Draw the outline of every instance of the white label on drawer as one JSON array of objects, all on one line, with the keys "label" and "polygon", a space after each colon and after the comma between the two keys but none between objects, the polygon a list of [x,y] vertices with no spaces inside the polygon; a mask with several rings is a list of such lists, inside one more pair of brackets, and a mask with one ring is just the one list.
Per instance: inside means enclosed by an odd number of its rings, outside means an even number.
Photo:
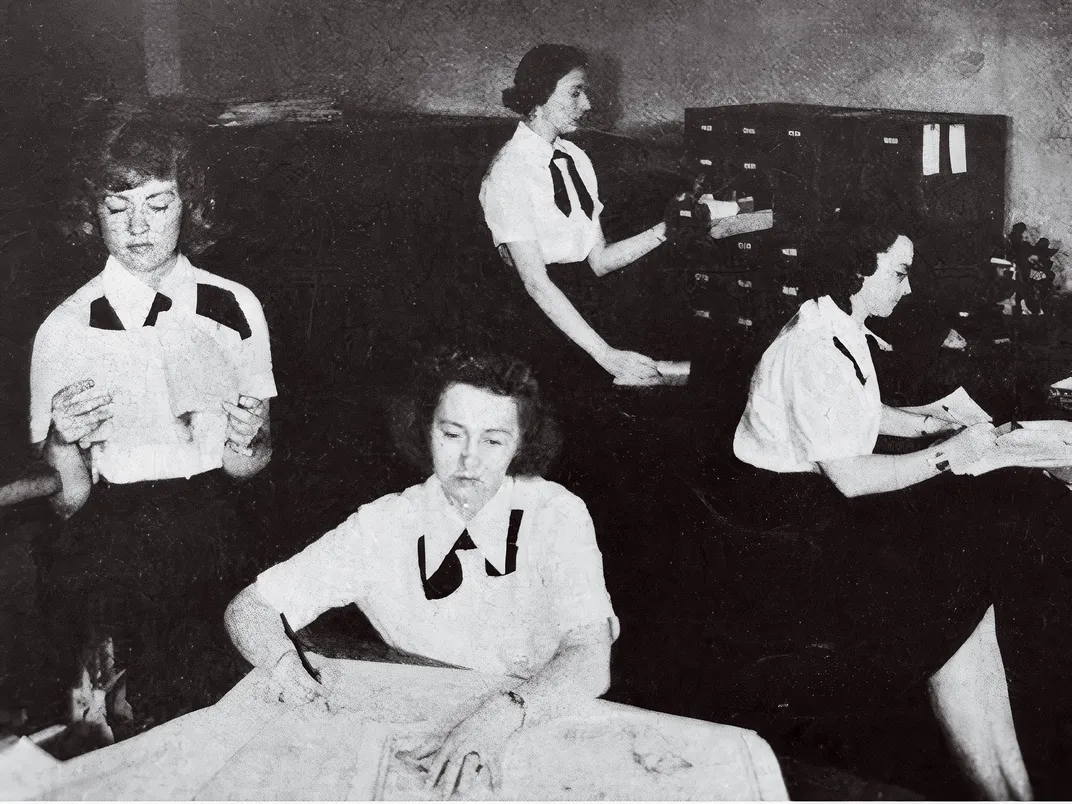
[{"label": "white label on drawer", "polygon": [[747,162],[742,166],[747,170],[755,170],[756,168],[756,163]]},{"label": "white label on drawer", "polygon": [[752,288],[752,283],[750,280],[740,279],[738,281],[738,285],[743,288]]},{"label": "white label on drawer", "polygon": [[899,139],[895,137],[884,137],[883,140],[884,144],[890,144],[894,145],[899,144]]},{"label": "white label on drawer", "polygon": [[789,296],[794,296],[794,297],[798,295],[798,289],[794,287],[787,286],[783,286],[782,293]]},{"label": "white label on drawer", "polygon": [[801,137],[801,132],[798,130],[788,130],[788,136],[793,137]]},{"label": "white label on drawer", "polygon": [[948,129],[948,144],[951,172],[955,174],[966,173],[966,154],[965,131],[964,124],[951,124]]},{"label": "white label on drawer", "polygon": [[922,171],[925,176],[939,173],[940,124],[935,124],[924,124],[922,151]]},{"label": "white label on drawer", "polygon": [[711,315],[710,311],[702,310],[695,310],[694,312],[695,316],[707,319],[710,319]]},{"label": "white label on drawer", "polygon": [[750,250],[752,247],[752,243],[743,241],[737,243],[737,248],[744,250]]},{"label": "white label on drawer", "polygon": [[753,324],[752,320],[747,318],[738,318],[738,324],[745,327],[751,327]]},{"label": "white label on drawer", "polygon": [[756,132],[755,128],[749,127],[742,127],[742,134],[754,135]]},{"label": "white label on drawer", "polygon": [[798,256],[797,248],[783,248],[782,253],[787,256]]},{"label": "white label on drawer", "polygon": [[712,165],[712,160],[703,158],[702,157],[699,161],[701,165],[710,166]]},{"label": "white label on drawer", "polygon": [[703,131],[707,131],[709,132],[713,130],[713,129],[712,125],[709,125],[705,124],[700,126],[701,130]]},{"label": "white label on drawer", "polygon": [[700,282],[706,282],[710,280],[707,274],[699,272],[695,274],[695,279]]}]

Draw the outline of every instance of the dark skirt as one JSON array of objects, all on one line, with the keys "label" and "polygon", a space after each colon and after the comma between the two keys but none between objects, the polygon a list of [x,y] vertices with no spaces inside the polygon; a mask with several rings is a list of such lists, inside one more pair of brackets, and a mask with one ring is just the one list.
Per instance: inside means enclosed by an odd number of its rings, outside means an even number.
[{"label": "dark skirt", "polygon": [[119,667],[127,667],[131,699],[150,700],[160,719],[211,703],[216,692],[235,681],[235,661],[222,624],[224,609],[248,574],[239,521],[233,503],[231,481],[220,469],[185,479],[119,484],[97,483],[86,505],[67,521],[45,551],[39,599],[52,628],[58,660],[74,671],[81,647],[109,636],[114,640]]},{"label": "dark skirt", "polygon": [[[584,395],[611,387],[613,378],[586,352],[555,326],[526,290],[516,270],[500,262],[501,272],[496,272],[483,289],[483,320],[471,329],[472,334],[481,339],[481,345],[490,346],[508,353],[529,364],[535,371],[545,393],[561,406],[568,407]],[[598,280],[587,263],[547,265],[548,276],[596,331],[601,334],[601,316],[596,284]]]},{"label": "dark skirt", "polygon": [[[917,687],[943,665],[974,630],[990,604],[1000,607],[1008,573],[1012,519],[1001,511],[999,496],[985,493],[985,479],[945,475],[910,489],[852,499],[844,498],[826,478],[817,474],[768,472],[735,461],[731,476],[710,501],[723,547],[722,588],[715,591],[714,640],[723,647],[714,671],[746,697],[770,697],[764,668],[793,666],[792,657],[804,657],[793,679],[773,679],[812,696],[812,703],[838,705],[899,696]],[[790,660],[768,662],[771,656]]]}]

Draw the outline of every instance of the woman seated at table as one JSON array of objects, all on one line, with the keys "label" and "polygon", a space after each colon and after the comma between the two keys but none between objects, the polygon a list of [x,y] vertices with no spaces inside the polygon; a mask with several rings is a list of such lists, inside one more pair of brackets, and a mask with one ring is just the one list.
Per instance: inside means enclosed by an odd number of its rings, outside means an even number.
[{"label": "woman seated at table", "polygon": [[450,791],[463,772],[483,768],[495,784],[504,743],[513,732],[561,710],[572,696],[596,698],[608,689],[610,648],[618,626],[605,585],[601,557],[585,503],[561,486],[539,477],[556,453],[559,439],[529,368],[506,357],[455,352],[432,359],[417,383],[408,409],[395,433],[403,452],[431,475],[426,482],[366,504],[337,527],[292,558],[264,572],[230,604],[225,621],[235,645],[252,664],[271,670],[272,694],[297,703],[330,694],[310,678],[282,627],[280,613],[298,630],[329,609],[356,602],[391,647],[453,665],[515,679],[509,692],[490,695],[470,714],[431,740],[426,754],[434,754],[431,777]]},{"label": "woman seated at table", "polygon": [[[961,429],[957,422],[883,405],[868,343],[867,318],[889,316],[910,287],[913,242],[894,223],[844,214],[840,227],[828,234],[828,257],[821,267],[825,291],[805,303],[766,350],[753,375],[748,403],[735,433],[734,448],[740,476],[728,494],[738,493],[741,511],[763,531],[787,526],[800,534],[798,540],[782,540],[740,580],[744,588],[767,590],[754,615],[766,627],[782,627],[808,644],[833,643],[855,658],[860,683],[886,689],[876,679],[907,686],[926,679],[935,712],[977,792],[992,799],[1026,798],[1032,794],[1014,728],[1005,673],[994,627],[1005,554],[999,513],[991,509],[976,480],[946,474],[976,460],[995,442],[994,427],[988,423]],[[906,438],[956,433],[938,444],[902,454],[873,454],[879,433]]]},{"label": "woman seated at table", "polygon": [[66,521],[58,538],[46,546],[48,557],[42,575],[42,605],[57,629],[57,647],[73,665],[72,721],[91,719],[107,741],[112,736],[96,699],[110,689],[106,714],[112,724],[133,718],[125,692],[128,684],[159,720],[212,703],[200,665],[206,638],[216,652],[228,650],[218,620],[235,587],[229,588],[242,531],[231,499],[234,482],[258,474],[270,461],[269,398],[276,395],[267,327],[260,303],[247,288],[194,266],[187,257],[211,245],[210,201],[204,190],[205,169],[178,113],[110,109],[83,143],[84,153],[74,171],[73,229],[82,247],[104,263],[103,270],[63,302],[43,321],[34,340],[30,384],[30,438],[58,473],[63,485],[52,501]]},{"label": "woman seated at table", "polygon": [[544,43],[529,50],[517,66],[513,85],[503,92],[504,106],[523,116],[513,136],[496,155],[483,180],[479,197],[493,240],[510,273],[502,284],[495,338],[531,362],[546,390],[558,393],[616,381],[630,383],[653,382],[660,376],[653,358],[611,346],[584,317],[594,312],[583,304],[593,272],[599,278],[631,264],[672,238],[678,229],[693,225],[693,217],[680,217],[683,195],[670,201],[662,221],[629,238],[615,243],[605,242],[600,216],[603,208],[592,163],[583,150],[563,136],[576,131],[589,108],[586,53],[576,47]]}]

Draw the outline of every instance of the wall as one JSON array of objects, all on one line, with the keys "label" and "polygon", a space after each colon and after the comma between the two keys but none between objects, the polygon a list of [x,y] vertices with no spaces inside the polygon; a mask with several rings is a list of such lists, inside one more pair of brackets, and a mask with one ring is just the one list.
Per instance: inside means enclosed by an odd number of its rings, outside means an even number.
[{"label": "wall", "polygon": [[502,114],[498,95],[525,49],[537,41],[572,41],[595,53],[605,90],[602,118],[594,123],[648,136],[676,135],[685,106],[780,100],[784,101],[1006,114],[1014,117],[1009,192],[1010,220],[1025,220],[1072,247],[1072,202],[1063,189],[1072,183],[1072,113],[1066,107],[1071,81],[1066,44],[1072,31],[1072,1],[1058,0],[833,0],[803,4],[797,0],[619,0],[602,4],[567,0],[306,0],[201,0],[185,3],[181,16],[186,90],[211,97],[259,99],[293,93],[348,93],[357,105],[465,114]]}]

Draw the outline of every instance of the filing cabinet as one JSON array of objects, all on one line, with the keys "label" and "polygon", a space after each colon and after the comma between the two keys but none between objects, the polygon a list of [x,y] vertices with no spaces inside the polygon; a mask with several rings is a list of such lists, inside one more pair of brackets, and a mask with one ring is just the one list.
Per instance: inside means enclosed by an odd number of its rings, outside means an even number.
[{"label": "filing cabinet", "polygon": [[[863,194],[882,196],[897,207],[901,217],[911,220],[917,253],[912,274],[914,292],[927,298],[927,308],[955,325],[958,315],[973,306],[988,278],[985,267],[1004,234],[1005,166],[1008,118],[995,116],[772,103],[685,109],[686,162],[703,180],[705,189],[721,200],[753,196],[756,209],[774,209],[774,229],[715,241],[705,239],[681,249],[678,257],[686,274],[700,349],[723,349],[729,343],[753,338],[764,347],[810,294],[810,288],[824,268],[808,258],[839,210]],[[901,327],[897,331],[941,332],[942,327]],[[940,136],[925,143],[924,127],[937,127]],[[884,322],[872,322],[881,336]]]}]

